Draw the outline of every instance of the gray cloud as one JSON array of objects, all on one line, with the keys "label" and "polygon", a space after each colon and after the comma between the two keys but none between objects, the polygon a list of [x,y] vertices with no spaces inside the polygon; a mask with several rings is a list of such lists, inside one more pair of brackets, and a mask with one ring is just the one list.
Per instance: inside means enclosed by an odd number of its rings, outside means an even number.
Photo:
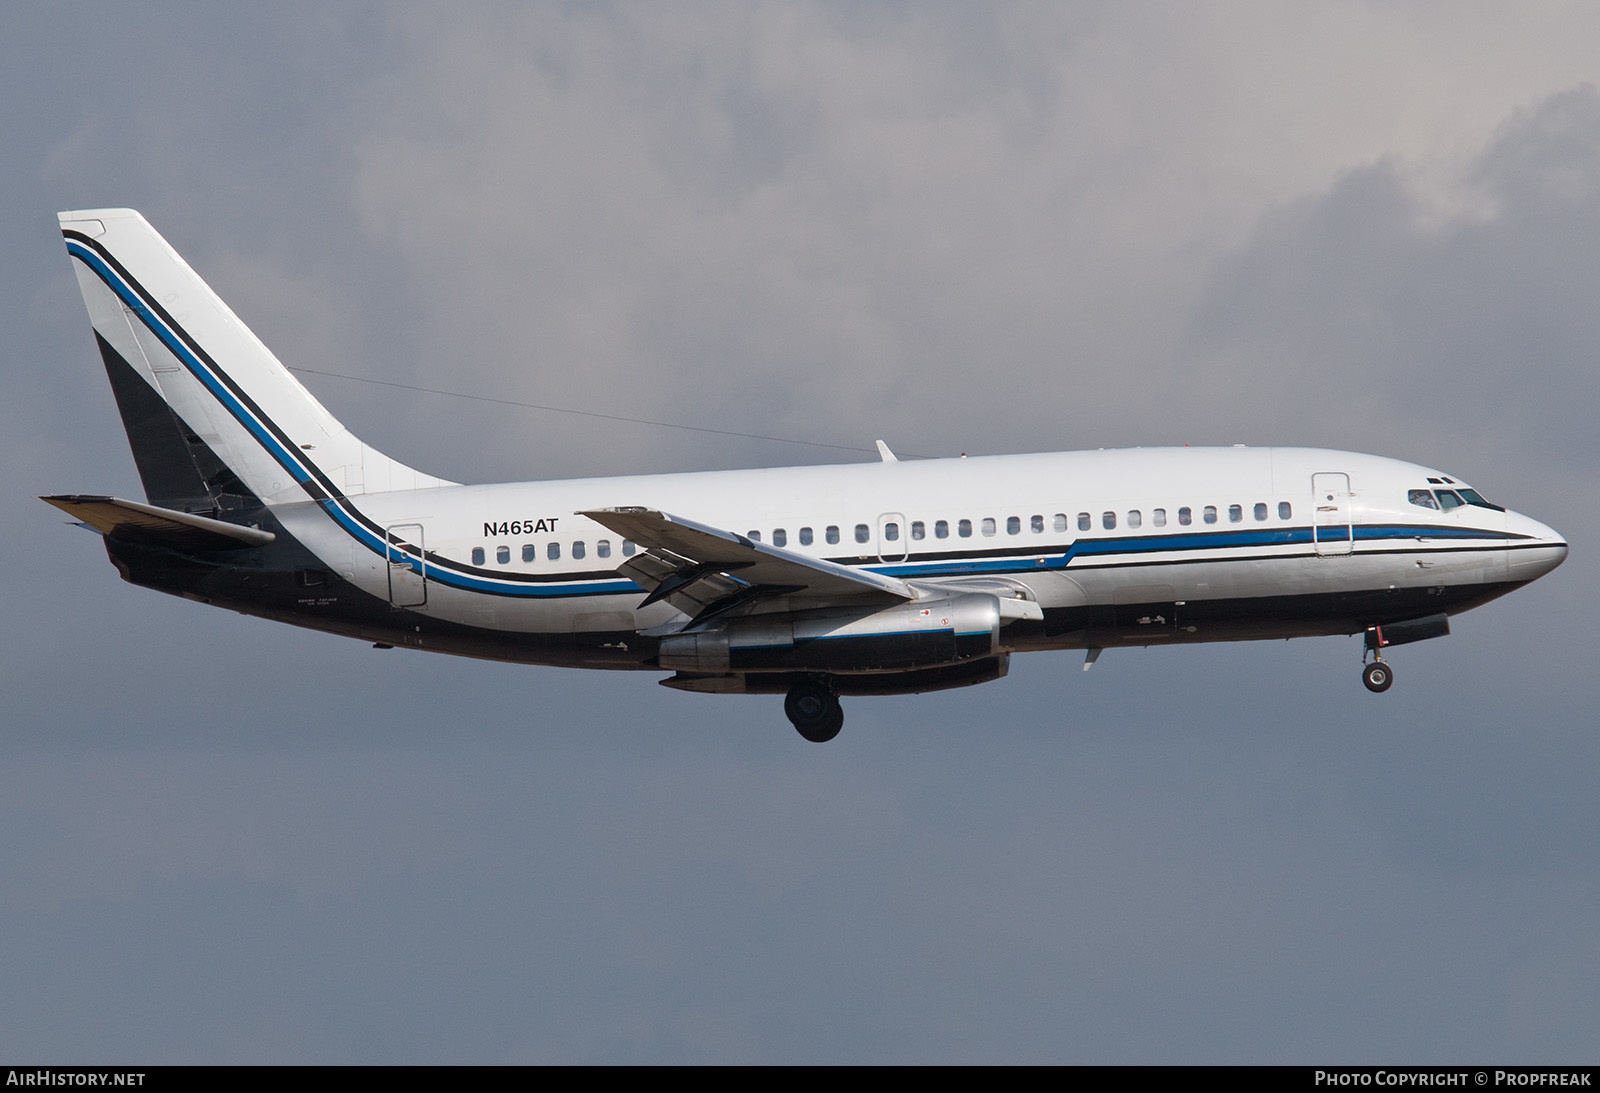
[{"label": "gray cloud", "polygon": [[1600,272],[1600,159],[1600,96],[1586,87],[1564,92],[1508,120],[1469,173],[1484,207],[1440,223],[1432,223],[1393,165],[1381,163],[1351,171],[1326,194],[1289,205],[1266,218],[1252,240],[1214,282],[1195,319],[1198,388],[1224,388],[1219,379],[1254,361],[1268,387],[1267,400],[1304,428],[1423,458],[1469,438],[1475,457],[1529,480],[1545,467],[1589,464],[1586,419],[1600,392],[1591,355],[1600,331],[1583,297]]},{"label": "gray cloud", "polygon": [[[308,5],[262,14],[81,4],[15,13],[0,50],[8,111],[3,326],[13,338],[0,429],[12,489],[0,502],[8,558],[0,934],[0,1047],[17,1059],[159,1061],[1354,1061],[1408,1058],[1586,1061],[1597,1019],[1593,675],[1592,469],[1593,284],[1600,104],[1590,88],[1595,14],[1567,7],[1206,6],[470,6]],[[246,620],[120,584],[96,542],[32,498],[44,492],[139,490],[50,215],[57,207],[138,205],[288,363],[557,405],[934,453],[1175,442],[1328,443],[1441,463],[1569,534],[1574,557],[1551,579],[1459,620],[1453,637],[1396,652],[1400,684],[1380,701],[1358,688],[1353,640],[1109,653],[1086,675],[1069,656],[1025,658],[1006,681],[966,692],[852,704],[847,732],[828,749],[801,748],[770,701],[668,694],[650,680],[428,659]],[[445,400],[311,377],[310,386],[365,438],[427,469],[474,480],[805,461],[804,451]]]}]

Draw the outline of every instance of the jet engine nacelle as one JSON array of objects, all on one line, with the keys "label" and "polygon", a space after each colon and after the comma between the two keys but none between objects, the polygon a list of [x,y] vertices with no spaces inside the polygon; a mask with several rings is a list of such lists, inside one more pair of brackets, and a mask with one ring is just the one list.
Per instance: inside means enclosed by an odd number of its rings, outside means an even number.
[{"label": "jet engine nacelle", "polygon": [[659,663],[662,668],[695,673],[719,673],[784,669],[811,671],[888,671],[935,667],[995,656],[1000,650],[1001,604],[995,595],[971,593],[934,600],[915,601],[877,610],[832,609],[752,616],[727,620],[709,629],[664,637],[659,644]]}]

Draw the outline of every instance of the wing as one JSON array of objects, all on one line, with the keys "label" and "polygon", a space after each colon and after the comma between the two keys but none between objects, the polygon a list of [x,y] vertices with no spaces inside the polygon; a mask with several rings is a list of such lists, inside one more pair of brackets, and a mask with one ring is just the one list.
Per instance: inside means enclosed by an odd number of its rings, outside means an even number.
[{"label": "wing", "polygon": [[890,603],[917,599],[917,592],[903,580],[796,554],[737,534],[643,507],[620,507],[578,512],[643,547],[645,551],[619,566],[617,570],[650,591],[640,606],[663,600],[691,616],[691,627],[737,608],[784,595],[829,602]]}]

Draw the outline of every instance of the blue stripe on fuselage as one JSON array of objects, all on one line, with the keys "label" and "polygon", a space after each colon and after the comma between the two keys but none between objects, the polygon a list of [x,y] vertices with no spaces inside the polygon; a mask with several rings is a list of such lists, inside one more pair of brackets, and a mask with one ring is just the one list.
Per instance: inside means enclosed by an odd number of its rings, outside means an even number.
[{"label": "blue stripe on fuselage", "polygon": [[[930,577],[985,573],[1024,573],[1067,568],[1076,559],[1206,550],[1308,545],[1318,541],[1350,542],[1350,532],[1341,528],[1336,536],[1324,531],[1315,538],[1310,527],[1226,532],[1170,533],[1148,536],[1077,540],[1064,552],[957,561],[905,562],[869,567],[876,572],[899,577]],[[1354,528],[1356,541],[1412,540],[1426,538],[1464,540],[1503,540],[1515,537],[1501,532],[1474,529],[1403,525],[1358,525]]]}]

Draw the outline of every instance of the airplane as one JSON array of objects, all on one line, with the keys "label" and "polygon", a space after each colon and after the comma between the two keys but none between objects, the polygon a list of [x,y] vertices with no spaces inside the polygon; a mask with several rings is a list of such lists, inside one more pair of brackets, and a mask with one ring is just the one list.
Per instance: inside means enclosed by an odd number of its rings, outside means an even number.
[{"label": "airplane", "polygon": [[393,647],[531,664],[669,672],[659,683],[688,692],[784,695],[784,713],[806,741],[832,740],[844,722],[839,696],[923,693],[1001,679],[1016,651],[1084,649],[1086,671],[1104,648],[1363,634],[1363,684],[1380,693],[1394,682],[1386,648],[1448,634],[1451,619],[1556,569],[1569,547],[1552,528],[1491,503],[1459,478],[1410,462],[1349,452],[1281,447],[1153,448],[901,461],[879,440],[877,462],[467,486],[421,473],[365,445],[332,416],[135,210],[62,211],[59,222],[147,499],[141,502],[91,494],[42,498],[101,535],[110,559],[125,581],[215,606]]}]

